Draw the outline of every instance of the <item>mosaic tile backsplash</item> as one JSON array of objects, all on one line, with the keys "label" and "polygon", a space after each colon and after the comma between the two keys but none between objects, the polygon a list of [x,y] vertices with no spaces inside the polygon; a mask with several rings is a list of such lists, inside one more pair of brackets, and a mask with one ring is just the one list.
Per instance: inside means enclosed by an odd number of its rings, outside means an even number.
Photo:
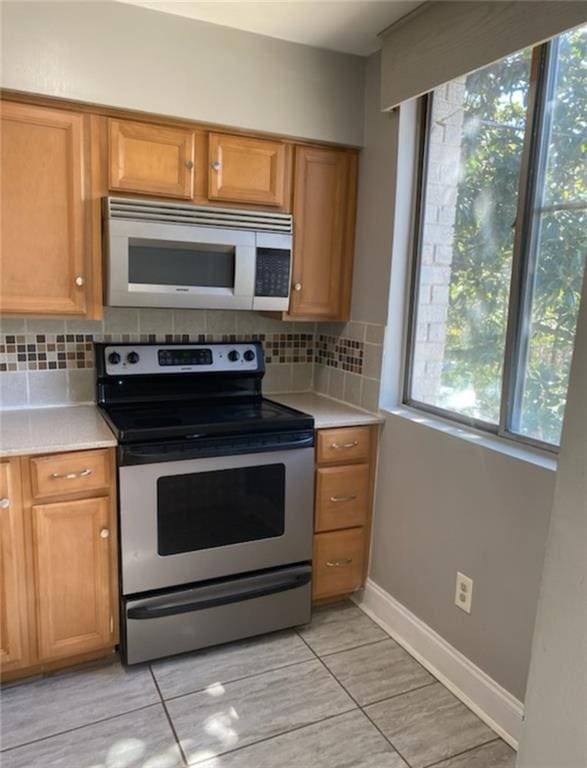
[{"label": "mosaic tile backsplash", "polygon": [[[0,318],[0,408],[93,401],[95,382],[93,342],[194,342],[258,340],[263,343],[266,362],[266,373],[263,384],[265,393],[318,390],[372,410],[377,407],[373,383],[363,383],[366,373],[376,381],[378,397],[380,370],[373,369],[373,350],[381,345],[372,341],[377,327],[359,323],[335,324],[294,323],[282,322],[247,312],[105,308],[103,321]],[[332,374],[332,381],[324,373],[323,369]]]}]

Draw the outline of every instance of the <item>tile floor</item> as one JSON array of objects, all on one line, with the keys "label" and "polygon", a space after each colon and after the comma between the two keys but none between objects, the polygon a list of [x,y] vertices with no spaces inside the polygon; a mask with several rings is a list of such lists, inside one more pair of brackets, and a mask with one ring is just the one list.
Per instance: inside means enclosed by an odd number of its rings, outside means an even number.
[{"label": "tile floor", "polygon": [[117,663],[100,664],[2,688],[0,765],[4,768],[172,768],[197,764],[199,768],[448,768],[515,768],[515,753],[351,602],[317,610],[309,626],[129,669]]}]

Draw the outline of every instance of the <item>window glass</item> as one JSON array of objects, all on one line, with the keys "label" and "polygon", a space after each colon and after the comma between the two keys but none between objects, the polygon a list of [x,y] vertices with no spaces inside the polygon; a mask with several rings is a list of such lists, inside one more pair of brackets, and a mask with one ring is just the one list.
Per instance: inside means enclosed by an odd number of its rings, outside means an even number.
[{"label": "window glass", "polygon": [[420,258],[409,399],[495,425],[499,419],[517,200],[527,115],[531,57],[529,49],[440,87],[433,93],[424,181]]},{"label": "window glass", "polygon": [[553,69],[550,81],[541,151],[542,160],[532,224],[531,251],[529,255],[529,317],[523,327],[519,377],[519,406],[515,408],[512,429],[528,436],[552,444],[559,444],[566,397],[582,283],[587,245],[587,165],[587,69],[587,26],[561,36],[553,48]]}]

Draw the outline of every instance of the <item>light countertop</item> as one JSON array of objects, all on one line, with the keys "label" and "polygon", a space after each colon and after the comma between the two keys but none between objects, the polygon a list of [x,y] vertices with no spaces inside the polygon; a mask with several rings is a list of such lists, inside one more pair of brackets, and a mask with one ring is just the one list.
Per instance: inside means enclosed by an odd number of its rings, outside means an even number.
[{"label": "light countertop", "polygon": [[116,440],[95,406],[89,405],[74,405],[58,407],[5,410],[0,411],[0,457],[69,451],[116,446]]},{"label": "light countertop", "polygon": [[314,416],[316,429],[356,426],[383,423],[384,419],[382,416],[312,392],[305,393],[266,394],[266,398]]}]

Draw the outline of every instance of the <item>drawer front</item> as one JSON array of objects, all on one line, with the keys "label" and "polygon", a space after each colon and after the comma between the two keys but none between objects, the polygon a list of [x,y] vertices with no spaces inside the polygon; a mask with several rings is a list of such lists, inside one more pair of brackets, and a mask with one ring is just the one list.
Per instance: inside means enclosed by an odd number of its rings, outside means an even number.
[{"label": "drawer front", "polygon": [[318,431],[317,459],[318,463],[345,463],[359,460],[368,461],[370,448],[370,427],[354,427],[322,430]]},{"label": "drawer front", "polygon": [[31,478],[34,498],[47,497],[95,490],[110,487],[111,480],[109,454],[108,450],[80,451],[71,453],[31,458]]},{"label": "drawer front", "polygon": [[356,465],[318,468],[316,474],[316,506],[315,531],[326,531],[359,526],[366,524],[368,515],[369,493],[369,464],[359,464]]},{"label": "drawer front", "polygon": [[314,534],[313,582],[313,598],[318,599],[352,592],[362,586],[363,580],[364,550],[364,528],[357,528],[334,532]]}]

